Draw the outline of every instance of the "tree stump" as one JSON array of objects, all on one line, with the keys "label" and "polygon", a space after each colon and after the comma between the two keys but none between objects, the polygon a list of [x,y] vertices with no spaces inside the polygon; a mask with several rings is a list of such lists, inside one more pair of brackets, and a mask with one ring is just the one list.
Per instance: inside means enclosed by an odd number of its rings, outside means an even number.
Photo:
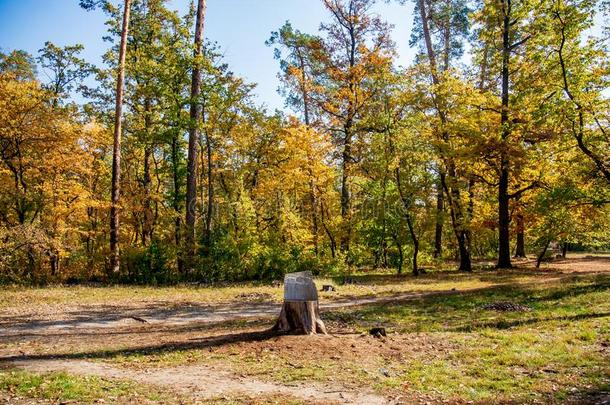
[{"label": "tree stump", "polygon": [[325,326],[319,315],[319,308],[318,297],[315,285],[313,281],[311,272],[302,272],[298,273],[290,273],[285,276],[284,287],[284,303],[277,321],[273,330],[284,333],[305,334],[309,335],[318,333],[323,334],[327,334]]}]

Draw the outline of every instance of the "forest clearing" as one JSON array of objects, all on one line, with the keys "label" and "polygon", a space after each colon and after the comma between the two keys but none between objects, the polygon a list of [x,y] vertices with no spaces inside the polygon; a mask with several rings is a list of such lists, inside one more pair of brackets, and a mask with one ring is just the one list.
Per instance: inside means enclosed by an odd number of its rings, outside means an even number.
[{"label": "forest clearing", "polygon": [[[162,288],[134,287],[92,287],[80,286],[45,289],[14,288],[0,304],[0,390],[0,399],[13,403],[26,403],[28,398],[39,398],[41,403],[97,402],[130,403],[181,403],[185,404],[342,403],[392,404],[409,403],[605,403],[609,400],[610,318],[610,256],[564,259],[535,271],[531,261],[500,274],[494,270],[476,270],[471,274],[443,272],[413,277],[380,273],[356,276],[353,284],[336,284],[336,291],[321,294],[322,315],[330,335],[299,336],[279,334],[269,331],[280,309],[280,287],[263,284],[217,286],[210,295],[210,287],[183,286]],[[386,327],[387,337],[369,336],[370,327]],[[361,303],[358,299],[373,297],[379,301]]]},{"label": "forest clearing", "polygon": [[0,403],[239,404],[610,404],[610,0],[0,0]]}]

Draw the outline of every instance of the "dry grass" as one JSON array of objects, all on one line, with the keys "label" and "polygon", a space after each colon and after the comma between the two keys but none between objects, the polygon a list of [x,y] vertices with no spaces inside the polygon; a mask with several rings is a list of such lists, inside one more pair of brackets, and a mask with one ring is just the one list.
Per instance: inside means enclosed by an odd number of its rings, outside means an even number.
[{"label": "dry grass", "polygon": [[[159,325],[136,325],[99,331],[67,331],[55,334],[42,333],[14,338],[0,345],[0,356],[53,356],[63,358],[84,358],[144,373],[148,370],[199,364],[232,373],[237,377],[251,378],[291,386],[295,384],[324,384],[348,391],[374,391],[387,398],[406,402],[549,403],[594,402],[596,398],[607,398],[610,380],[610,264],[607,259],[581,259],[555,262],[559,270],[549,267],[538,272],[528,267],[507,271],[482,270],[468,275],[454,272],[431,274],[418,278],[378,274],[354,276],[355,284],[340,285],[336,294],[323,295],[322,300],[413,292],[457,290],[460,294],[427,296],[420,298],[339,310],[323,314],[332,336],[275,336],[264,331],[270,326],[269,320],[235,321],[217,324]],[[19,289],[9,291],[13,298],[3,297],[4,313],[22,305],[38,312],[49,305],[59,308],[72,305],[73,299],[85,306],[95,306],[112,300],[113,304],[135,306],[151,302],[170,307],[198,300],[214,303],[243,301],[247,297],[279,300],[281,289],[263,285],[248,284],[211,288],[142,288],[138,287]],[[215,398],[213,403],[288,403],[292,398],[278,396],[260,397],[230,395],[225,398]],[[484,306],[499,301],[512,302],[531,310],[515,312],[486,311]],[[387,339],[376,339],[364,333],[372,326],[385,326],[390,333]]]}]

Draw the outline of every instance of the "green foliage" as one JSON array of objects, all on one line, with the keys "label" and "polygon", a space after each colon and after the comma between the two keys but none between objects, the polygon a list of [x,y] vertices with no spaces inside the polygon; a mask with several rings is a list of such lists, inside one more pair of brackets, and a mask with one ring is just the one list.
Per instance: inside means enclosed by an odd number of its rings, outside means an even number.
[{"label": "green foliage", "polygon": [[[426,265],[444,266],[442,258],[433,259],[437,225],[442,225],[443,257],[493,258],[506,243],[499,244],[500,202],[508,200],[508,234],[523,233],[529,253],[537,253],[550,242],[594,249],[610,247],[608,143],[610,65],[604,36],[596,38],[594,10],[608,10],[608,1],[513,2],[509,10],[506,2],[418,1],[411,45],[426,43],[419,7],[424,6],[436,65],[422,52],[409,67],[398,67],[390,25],[373,11],[374,0],[323,1],[329,15],[316,35],[303,32],[287,22],[267,40],[279,62],[282,93],[299,118],[279,112],[271,113],[255,101],[255,86],[232,72],[217,45],[206,42],[202,56],[193,57],[194,7],[182,17],[167,0],[132,0],[126,62],[120,215],[123,270],[111,275],[107,264],[114,104],[122,8],[106,0],[82,0],[81,7],[106,13],[109,45],[101,66],[92,67],[81,59],[82,45],[59,47],[47,41],[35,60],[22,50],[0,55],[0,282],[42,282],[96,279],[165,285],[184,280],[205,282],[279,279],[287,272],[309,270],[322,275],[349,275],[365,267],[391,267],[402,273]],[[199,129],[196,202],[186,207],[186,134],[195,126]],[[196,213],[197,258],[185,264],[185,216],[187,208]],[[192,71],[196,65],[202,73],[201,96],[191,100]],[[502,54],[503,16],[509,11],[509,48]],[[89,100],[83,109],[68,100],[76,90]],[[195,103],[204,111],[201,122],[191,122],[189,110]],[[508,184],[499,196],[499,173],[507,173]],[[506,68],[509,72],[506,92],[499,85]],[[36,80],[37,68],[50,79],[45,84]],[[84,81],[94,73],[95,83],[87,88]],[[439,195],[445,204],[437,210]],[[469,49],[471,58],[460,58]]]},{"label": "green foliage", "polygon": [[80,44],[72,45],[61,48],[47,40],[43,49],[39,49],[39,55],[36,59],[45,74],[50,81],[44,86],[54,93],[60,100],[70,95],[75,86],[81,86],[82,82],[92,73],[93,67],[77,56],[83,51],[84,47]]},{"label": "green foliage", "polygon": [[[434,45],[434,50],[437,55],[442,55],[446,63],[443,68],[448,69],[452,61],[461,57],[464,51],[464,42],[468,39],[471,24],[473,23],[469,20],[469,13],[472,11],[468,2],[464,0],[450,0],[452,1],[432,2],[428,2],[427,16],[429,19],[430,30],[439,33],[436,37],[440,38]],[[423,30],[420,14],[419,2],[414,0],[414,25],[409,43],[410,46],[420,45],[422,49],[425,48]],[[407,0],[401,0],[403,3]]]},{"label": "green foliage", "polygon": [[34,80],[37,72],[35,62],[32,56],[23,50],[15,50],[7,54],[0,52],[0,72],[5,74],[9,73],[13,75],[18,79],[23,80]]},{"label": "green foliage", "polygon": [[171,263],[175,258],[176,252],[171,250],[171,247],[158,240],[154,240],[149,246],[144,248],[130,247],[122,252],[121,259],[124,265],[124,272],[119,275],[119,281],[128,283],[160,285],[172,284],[178,281],[178,276],[173,269]]},{"label": "green foliage", "polygon": [[262,245],[255,240],[242,240],[237,243],[227,231],[217,230],[213,236],[213,243],[208,256],[199,255],[195,272],[187,277],[190,279],[210,283],[222,281],[267,280],[281,280],[286,273],[304,271],[312,271],[315,275],[332,276],[342,271],[343,267],[341,260],[328,257],[316,256],[312,251],[296,245],[288,246],[276,243],[272,244]]}]

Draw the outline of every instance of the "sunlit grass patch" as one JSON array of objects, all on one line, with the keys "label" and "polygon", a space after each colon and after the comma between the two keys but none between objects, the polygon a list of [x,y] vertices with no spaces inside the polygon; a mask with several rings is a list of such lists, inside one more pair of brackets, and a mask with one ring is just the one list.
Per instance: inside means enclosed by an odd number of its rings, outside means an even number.
[{"label": "sunlit grass patch", "polygon": [[142,399],[167,403],[178,402],[170,400],[176,397],[156,389],[142,386],[130,381],[114,380],[92,376],[77,376],[61,372],[38,374],[20,370],[5,369],[0,371],[0,390],[23,397],[45,399],[59,402],[64,401],[76,401],[89,403],[100,400],[128,400],[135,401]]},{"label": "sunlit grass patch", "polygon": [[[280,302],[283,297],[283,291],[281,286],[263,282],[243,282],[205,285],[183,285],[158,287],[144,286],[89,286],[85,285],[36,287],[12,286],[3,286],[3,292],[0,296],[0,308],[8,312],[34,312],[38,313],[53,312],[63,307],[102,306],[108,307],[161,305],[165,308],[180,307],[190,304],[208,304],[262,302],[260,301]],[[398,276],[384,269],[369,273],[352,275],[346,284],[343,277],[335,278],[316,278],[316,284],[320,287],[325,284],[337,285],[337,291],[328,293],[320,293],[321,299],[325,301],[354,297],[377,296],[391,296],[395,294],[414,292],[447,291],[462,291],[490,287],[499,283],[533,282],[537,279],[538,274],[517,270],[501,274],[488,271],[478,271],[473,274],[466,274],[453,271],[429,274],[418,277],[407,275]]]},{"label": "sunlit grass patch", "polygon": [[[453,343],[455,349],[436,358],[415,358],[406,361],[398,376],[381,381],[381,386],[396,388],[402,380],[402,389],[470,400],[530,400],[537,397],[557,400],[568,397],[574,393],[604,388],[609,381],[608,353],[603,350],[610,340],[610,278],[606,276],[595,276],[563,283],[555,282],[521,287],[507,286],[456,295],[435,295],[416,300],[353,309],[330,314],[331,318],[340,319],[365,332],[371,325],[382,325],[399,334],[433,335],[442,332],[445,339]],[[504,312],[485,310],[483,306],[498,301],[516,302],[530,309],[526,311]]]}]

